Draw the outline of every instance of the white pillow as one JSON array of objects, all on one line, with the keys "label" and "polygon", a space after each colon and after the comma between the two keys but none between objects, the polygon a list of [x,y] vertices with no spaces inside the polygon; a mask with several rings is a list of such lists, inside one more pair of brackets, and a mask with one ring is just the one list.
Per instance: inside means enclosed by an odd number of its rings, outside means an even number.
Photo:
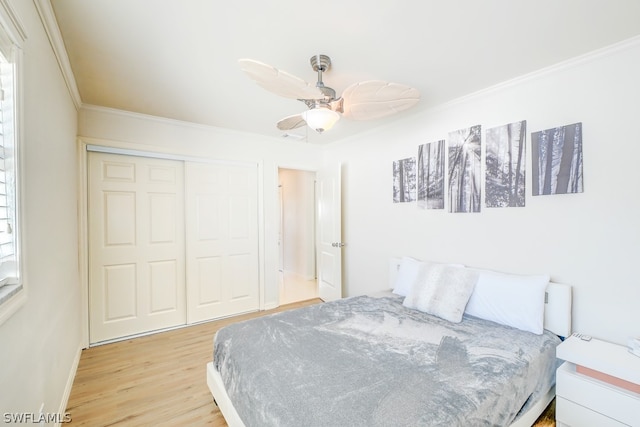
[{"label": "white pillow", "polygon": [[461,322],[464,311],[478,278],[478,272],[460,267],[442,264],[432,264],[423,268],[423,273],[403,302],[403,305],[409,308],[413,308],[455,323]]},{"label": "white pillow", "polygon": [[394,286],[393,293],[406,297],[410,291],[418,277],[422,264],[422,262],[416,259],[409,257],[403,257],[401,260],[396,278],[394,282]]},{"label": "white pillow", "polygon": [[531,275],[527,276],[521,275],[506,274],[485,270],[477,270],[480,276],[465,310],[467,314],[526,331],[539,335],[543,333],[544,323],[544,307],[545,291],[550,279],[549,275]]}]

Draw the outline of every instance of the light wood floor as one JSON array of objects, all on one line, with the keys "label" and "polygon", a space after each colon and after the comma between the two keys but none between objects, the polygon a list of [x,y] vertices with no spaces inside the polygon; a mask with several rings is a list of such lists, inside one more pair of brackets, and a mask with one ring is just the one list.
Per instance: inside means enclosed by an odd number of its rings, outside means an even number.
[{"label": "light wood floor", "polygon": [[74,426],[201,426],[210,425],[223,427],[227,425],[219,410],[214,404],[206,382],[206,364],[212,360],[213,336],[218,329],[233,322],[271,313],[322,302],[319,298],[282,306],[274,310],[249,314],[100,346],[83,350],[67,407]]},{"label": "light wood floor", "polygon": [[[83,351],[67,408],[74,426],[211,426],[222,427],[227,425],[213,401],[206,383],[206,363],[212,360],[212,339],[217,330],[230,323],[271,313],[322,302],[318,298],[281,307],[274,310],[234,317],[87,349]],[[545,417],[548,421],[535,426],[554,426],[553,404],[541,418]]]}]

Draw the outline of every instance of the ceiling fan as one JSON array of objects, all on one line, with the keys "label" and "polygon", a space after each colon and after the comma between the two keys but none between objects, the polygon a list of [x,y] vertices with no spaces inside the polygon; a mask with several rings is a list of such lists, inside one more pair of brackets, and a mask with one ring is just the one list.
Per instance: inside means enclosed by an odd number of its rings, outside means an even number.
[{"label": "ceiling fan", "polygon": [[242,70],[262,87],[278,95],[299,100],[306,104],[309,110],[281,119],[277,124],[278,129],[286,131],[307,125],[319,133],[331,129],[341,116],[354,120],[373,120],[397,113],[413,106],[419,101],[419,90],[405,85],[377,80],[366,81],[353,84],[346,88],[340,97],[336,97],[335,90],[323,84],[322,74],[330,69],[331,61],[328,55],[314,55],[310,60],[313,70],[317,72],[317,81],[314,85],[288,73],[261,62],[250,59],[240,59],[239,62]]}]

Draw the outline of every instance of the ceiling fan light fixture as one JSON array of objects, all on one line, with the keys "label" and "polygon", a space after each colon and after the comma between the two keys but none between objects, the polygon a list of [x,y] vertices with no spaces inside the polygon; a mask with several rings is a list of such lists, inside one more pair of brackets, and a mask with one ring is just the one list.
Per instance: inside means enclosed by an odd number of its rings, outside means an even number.
[{"label": "ceiling fan light fixture", "polygon": [[322,75],[331,68],[331,59],[326,55],[314,55],[310,60],[311,66],[318,76],[315,86],[303,80],[269,65],[250,59],[240,59],[239,62],[243,71],[253,80],[264,88],[278,95],[303,102],[309,110],[301,113],[288,116],[278,121],[276,126],[279,130],[287,131],[308,125],[312,129],[319,133],[330,130],[341,117],[350,120],[372,120],[398,113],[415,105],[421,97],[417,89],[401,84],[378,80],[372,80],[351,84],[338,96],[335,90],[323,84]]},{"label": "ceiling fan light fixture", "polygon": [[340,118],[340,115],[336,112],[324,107],[318,107],[309,110],[302,113],[302,116],[308,126],[319,133],[323,133],[323,132],[331,129]]}]

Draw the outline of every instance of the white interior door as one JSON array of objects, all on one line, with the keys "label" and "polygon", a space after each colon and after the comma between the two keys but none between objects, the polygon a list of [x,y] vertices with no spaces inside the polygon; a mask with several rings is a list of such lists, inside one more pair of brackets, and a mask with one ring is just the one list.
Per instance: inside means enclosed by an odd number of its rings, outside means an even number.
[{"label": "white interior door", "polygon": [[183,162],[91,152],[89,156],[89,298],[90,342],[94,343],[186,323],[184,243],[184,186]]},{"label": "white interior door", "polygon": [[259,309],[258,198],[257,165],[186,163],[186,226],[187,256],[186,260],[187,284],[188,324],[200,321]]},{"label": "white interior door", "polygon": [[329,168],[325,168],[317,173],[318,215],[318,248],[317,252],[318,286],[319,296],[323,301],[328,301],[342,298],[342,250],[343,244],[341,240],[341,176],[340,165]]}]

